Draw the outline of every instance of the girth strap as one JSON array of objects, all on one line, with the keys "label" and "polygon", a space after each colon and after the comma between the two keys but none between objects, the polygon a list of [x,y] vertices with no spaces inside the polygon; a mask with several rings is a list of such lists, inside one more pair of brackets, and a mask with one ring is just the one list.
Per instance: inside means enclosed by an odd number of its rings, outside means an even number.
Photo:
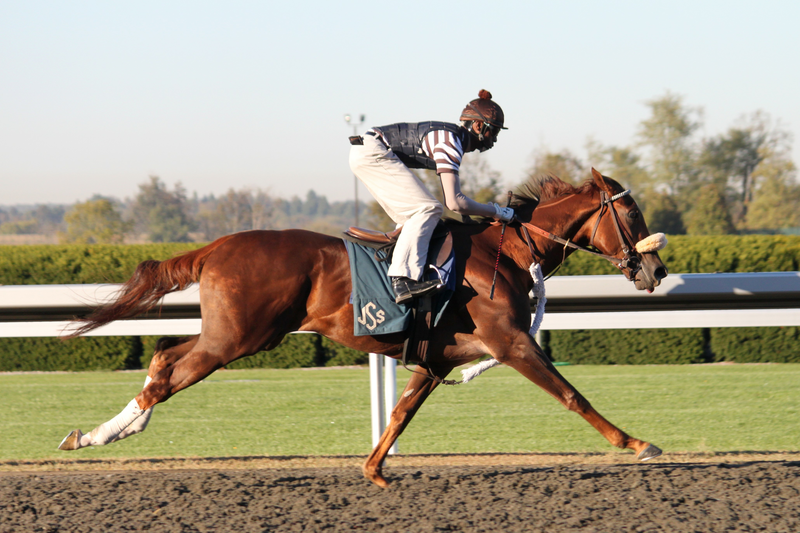
[{"label": "girth strap", "polygon": [[402,358],[403,365],[406,365],[410,360],[414,360],[424,366],[427,362],[428,348],[431,336],[432,318],[432,298],[428,296],[418,299],[412,313],[412,325],[409,331],[409,335],[405,341]]},{"label": "girth strap", "polygon": [[[401,362],[406,370],[424,375],[433,381],[446,385],[456,385],[462,382],[454,380],[446,380],[434,374],[427,363],[429,346],[431,338],[432,318],[432,297],[419,298],[413,311],[412,325],[409,334],[404,344]],[[422,372],[407,367],[408,363],[413,360],[418,362],[418,367],[422,368],[427,372]]]}]

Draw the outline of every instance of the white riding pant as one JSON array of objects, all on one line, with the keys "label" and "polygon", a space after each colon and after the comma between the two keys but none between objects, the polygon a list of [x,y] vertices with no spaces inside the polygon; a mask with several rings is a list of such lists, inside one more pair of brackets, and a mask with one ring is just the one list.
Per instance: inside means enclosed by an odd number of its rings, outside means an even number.
[{"label": "white riding pant", "polygon": [[399,276],[419,280],[425,270],[428,248],[433,231],[443,212],[443,207],[422,182],[383,142],[371,135],[364,135],[364,145],[352,145],[349,161],[353,173],[362,181],[373,196],[394,222],[404,227],[396,244],[388,274],[393,277]]}]

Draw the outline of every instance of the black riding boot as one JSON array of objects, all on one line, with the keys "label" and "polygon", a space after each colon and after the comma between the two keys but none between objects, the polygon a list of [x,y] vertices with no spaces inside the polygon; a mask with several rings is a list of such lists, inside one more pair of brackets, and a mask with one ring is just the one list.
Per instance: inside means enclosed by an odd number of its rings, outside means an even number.
[{"label": "black riding boot", "polygon": [[405,277],[392,277],[392,286],[395,296],[395,300],[397,304],[403,304],[408,302],[415,298],[422,296],[427,296],[435,294],[444,289],[444,285],[440,280],[418,281]]}]

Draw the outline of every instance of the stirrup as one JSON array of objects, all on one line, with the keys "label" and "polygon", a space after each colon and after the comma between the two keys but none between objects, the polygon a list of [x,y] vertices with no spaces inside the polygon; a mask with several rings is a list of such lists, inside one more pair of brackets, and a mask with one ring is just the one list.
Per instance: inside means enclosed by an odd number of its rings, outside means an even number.
[{"label": "stirrup", "polygon": [[395,294],[395,301],[398,305],[406,303],[416,298],[432,296],[441,291],[445,286],[441,279],[437,280],[416,281],[406,278],[402,281],[398,280],[392,282],[392,287]]}]

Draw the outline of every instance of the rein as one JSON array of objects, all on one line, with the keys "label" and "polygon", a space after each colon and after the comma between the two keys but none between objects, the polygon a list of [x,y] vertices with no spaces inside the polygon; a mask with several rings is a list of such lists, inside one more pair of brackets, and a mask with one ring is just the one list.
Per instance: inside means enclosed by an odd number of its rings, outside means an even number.
[{"label": "rein", "polygon": [[[610,261],[619,267],[623,261],[616,257],[600,253],[581,246],[557,236],[530,223],[520,221],[524,234],[529,230],[540,235],[565,246],[576,250],[583,251]],[[525,237],[532,255],[535,258],[529,234]]]},{"label": "rein", "polygon": [[[496,280],[498,271],[501,254],[502,247],[505,231],[508,223],[505,221],[503,221],[499,244],[492,282],[490,294],[490,300],[493,300],[495,289]],[[513,192],[509,190],[508,195],[508,202],[507,207],[510,206],[513,196]]]}]

